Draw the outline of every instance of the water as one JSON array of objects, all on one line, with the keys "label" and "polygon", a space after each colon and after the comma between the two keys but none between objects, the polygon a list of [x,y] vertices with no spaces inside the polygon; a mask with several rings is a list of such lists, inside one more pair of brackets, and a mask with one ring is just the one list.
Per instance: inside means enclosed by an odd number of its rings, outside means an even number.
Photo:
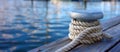
[{"label": "water", "polygon": [[47,2],[41,2],[43,1],[36,2],[35,0],[33,8],[30,1],[22,1],[24,0],[16,1],[10,0],[8,1],[4,0],[0,0],[0,16],[1,14],[0,19],[0,52],[25,52],[32,49],[43,45],[54,41],[56,40],[64,37],[67,36],[68,32],[69,25],[70,21],[70,16],[68,14],[69,11],[76,10],[98,10],[103,12],[105,16],[104,17],[101,21],[104,21],[112,17],[116,16],[120,14],[119,12],[120,10],[120,6],[119,2],[114,3],[108,2],[89,2],[86,4],[85,4],[81,2],[58,2],[58,4],[57,4],[50,2],[49,3],[47,7]]}]

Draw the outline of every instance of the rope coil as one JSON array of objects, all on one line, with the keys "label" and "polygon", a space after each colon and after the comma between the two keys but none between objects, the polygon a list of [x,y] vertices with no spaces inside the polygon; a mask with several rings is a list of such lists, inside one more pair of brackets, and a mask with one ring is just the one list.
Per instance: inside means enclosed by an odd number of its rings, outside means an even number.
[{"label": "rope coil", "polygon": [[[110,38],[112,37],[102,32],[102,28],[99,21],[97,20],[97,15],[94,15],[91,17],[96,18],[96,20],[94,19],[95,20],[91,19],[94,21],[90,21],[90,18],[88,19],[89,21],[79,20],[73,19],[75,18],[72,19],[70,24],[69,25],[69,34],[68,35],[71,40],[72,38],[72,41],[68,44],[64,46],[56,51],[54,52],[66,52],[70,50],[76,46],[76,45],[81,44],[91,44],[99,41],[105,37],[106,38]],[[84,17],[80,17],[81,19]]]},{"label": "rope coil", "polygon": [[[100,24],[98,20],[93,22],[84,22],[78,21],[73,19],[71,22],[72,24],[69,25],[69,30],[70,34],[69,32],[69,38],[73,40],[74,39],[83,31],[86,29],[93,27],[100,26]],[[85,36],[83,35],[85,38],[83,38],[81,42],[79,43],[83,43],[84,42],[84,44],[91,43],[91,40],[90,42],[89,40],[90,39],[92,39],[93,41],[92,42],[95,41],[93,42],[98,41],[93,39],[97,38],[96,39],[98,38],[99,40],[99,38],[102,34],[101,30],[103,29],[100,27],[99,27],[95,29],[90,31],[87,33],[89,35]],[[88,40],[89,41],[89,42],[87,42],[83,40]],[[87,38],[89,38],[89,39],[86,39]],[[99,34],[98,35],[98,33],[99,33]],[[101,38],[100,37],[100,39],[101,39]]]}]

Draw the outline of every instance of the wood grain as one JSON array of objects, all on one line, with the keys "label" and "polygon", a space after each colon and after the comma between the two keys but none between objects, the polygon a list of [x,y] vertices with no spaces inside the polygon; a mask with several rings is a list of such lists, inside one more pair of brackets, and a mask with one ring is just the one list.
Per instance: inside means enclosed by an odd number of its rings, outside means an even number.
[{"label": "wood grain", "polygon": [[112,48],[109,52],[120,52],[120,41],[116,46]]}]

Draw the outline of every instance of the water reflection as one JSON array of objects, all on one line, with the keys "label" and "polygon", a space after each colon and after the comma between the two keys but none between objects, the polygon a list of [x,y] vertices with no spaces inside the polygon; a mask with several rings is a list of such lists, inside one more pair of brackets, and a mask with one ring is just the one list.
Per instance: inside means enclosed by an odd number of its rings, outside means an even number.
[{"label": "water reflection", "polygon": [[[119,11],[120,9],[119,4],[120,6],[119,2],[114,3],[110,2],[70,2],[72,1],[67,2],[63,2],[59,1],[60,2],[55,2],[49,1],[51,2],[39,1],[34,1],[31,5],[31,1],[26,1],[22,0],[18,1],[14,0],[3,0],[5,1],[0,0],[0,19],[0,51],[11,52],[24,52],[34,48],[45,44],[56,40],[63,37],[67,36],[68,32],[68,25],[70,21],[70,16],[69,18],[68,12],[72,10],[99,10],[103,12],[104,12],[105,16],[103,20],[102,18],[103,21],[113,16],[119,15],[120,14]],[[4,4],[6,5],[3,5]]]}]

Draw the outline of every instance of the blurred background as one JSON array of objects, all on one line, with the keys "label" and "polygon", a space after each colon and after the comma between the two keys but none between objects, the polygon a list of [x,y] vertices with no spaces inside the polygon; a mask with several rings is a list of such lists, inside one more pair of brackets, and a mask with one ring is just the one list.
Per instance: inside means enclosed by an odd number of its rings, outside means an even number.
[{"label": "blurred background", "polygon": [[120,5],[119,0],[0,0],[0,52],[26,52],[37,47],[47,44],[56,40],[67,36],[68,35],[68,31],[69,25],[71,19],[68,13],[71,11],[78,10],[92,10],[97,11],[95,10],[102,11],[104,13],[104,17],[105,18],[101,19],[101,22],[106,20],[112,17],[120,15]]}]

